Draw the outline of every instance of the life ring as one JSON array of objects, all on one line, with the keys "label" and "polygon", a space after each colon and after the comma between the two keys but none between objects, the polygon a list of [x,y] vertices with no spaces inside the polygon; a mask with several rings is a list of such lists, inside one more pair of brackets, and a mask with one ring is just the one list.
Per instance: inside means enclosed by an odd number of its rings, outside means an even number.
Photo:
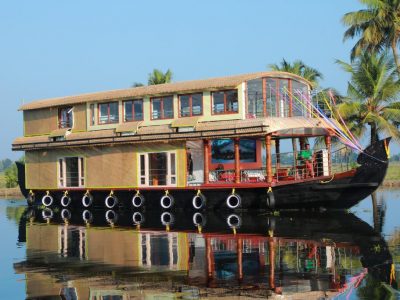
[{"label": "life ring", "polygon": [[105,202],[105,206],[110,209],[114,208],[117,204],[118,206],[118,201],[117,197],[111,194],[110,195],[106,197]]},{"label": "life ring", "polygon": [[67,219],[68,221],[71,217],[72,216],[70,210],[66,209],[62,209],[61,214],[61,218],[63,219]]},{"label": "life ring", "polygon": [[50,209],[50,208],[46,208],[42,211],[42,215],[43,219],[48,220],[48,219],[52,219],[54,215],[53,210]]},{"label": "life ring", "polygon": [[241,218],[236,214],[232,214],[227,217],[227,223],[229,227],[234,228],[239,228],[241,226],[242,222]]},{"label": "life ring", "polygon": [[271,210],[275,209],[275,198],[273,192],[267,192],[267,196],[266,200],[267,208],[269,208]]},{"label": "life ring", "polygon": [[82,218],[85,223],[91,223],[93,220],[93,214],[88,210],[84,210],[82,213]]},{"label": "life ring", "polygon": [[198,210],[202,209],[206,207],[206,197],[201,193],[197,193],[192,199],[192,204],[194,209]]},{"label": "life ring", "polygon": [[136,208],[139,208],[143,206],[145,202],[145,197],[141,194],[138,193],[134,195],[132,199],[132,206]]},{"label": "life ring", "polygon": [[171,208],[174,204],[174,199],[171,195],[167,194],[160,198],[160,204],[162,208],[167,209]]},{"label": "life ring", "polygon": [[71,201],[72,201],[70,196],[66,195],[63,195],[60,202],[63,207],[68,207],[70,205]]},{"label": "life ring", "polygon": [[163,213],[162,213],[161,217],[161,221],[162,225],[166,226],[169,225],[173,224],[174,222],[174,216],[169,212],[165,212]]},{"label": "life ring", "polygon": [[108,209],[105,215],[106,221],[111,224],[115,224],[116,223],[118,219],[118,215],[115,211],[110,209],[109,211]]},{"label": "life ring", "polygon": [[202,214],[198,212],[196,212],[193,216],[193,218],[192,219],[195,226],[200,226],[204,227],[207,221],[205,216]]},{"label": "life ring", "polygon": [[87,208],[91,206],[93,202],[93,196],[88,192],[87,192],[83,195],[82,200],[82,205]]},{"label": "life ring", "polygon": [[48,207],[52,205],[54,201],[53,197],[48,193],[42,197],[42,204],[46,207]]},{"label": "life ring", "polygon": [[235,209],[241,206],[241,198],[238,194],[234,193],[231,193],[226,199],[226,205],[231,209]]},{"label": "life ring", "polygon": [[138,212],[134,212],[132,216],[132,220],[135,225],[139,225],[143,223],[145,220],[145,219],[142,213]]}]

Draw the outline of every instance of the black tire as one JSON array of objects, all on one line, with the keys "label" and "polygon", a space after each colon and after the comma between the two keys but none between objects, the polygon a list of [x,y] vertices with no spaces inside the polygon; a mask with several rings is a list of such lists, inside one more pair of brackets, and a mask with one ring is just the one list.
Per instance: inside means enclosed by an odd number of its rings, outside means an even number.
[{"label": "black tire", "polygon": [[274,192],[269,192],[268,194],[267,192],[266,205],[267,203],[267,208],[271,210],[275,209],[275,197],[273,193]]}]

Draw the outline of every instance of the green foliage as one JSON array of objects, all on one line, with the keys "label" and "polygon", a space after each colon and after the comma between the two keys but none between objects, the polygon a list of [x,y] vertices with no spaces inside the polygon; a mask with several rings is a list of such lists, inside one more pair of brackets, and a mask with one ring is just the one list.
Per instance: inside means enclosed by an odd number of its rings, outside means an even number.
[{"label": "green foliage", "polygon": [[398,43],[400,36],[400,24],[399,20],[400,8],[400,0],[359,0],[362,4],[366,5],[366,8],[355,12],[350,12],[344,15],[342,19],[343,24],[348,27],[344,34],[344,40],[351,38],[359,37],[359,39],[356,43],[351,52],[351,59],[353,60],[364,52],[375,53],[387,49],[392,49],[397,68],[400,70],[400,66],[398,61],[397,50]]},{"label": "green foliage", "polygon": [[395,66],[392,59],[385,53],[380,54],[364,52],[350,64],[339,60],[337,62],[343,69],[351,75],[351,78],[348,85],[348,99],[338,105],[338,111],[346,122],[350,130],[357,136],[362,136],[369,127],[371,138],[371,143],[377,140],[380,133],[400,139],[400,132],[398,128],[400,120],[400,103],[396,100],[400,93],[400,85]]},{"label": "green foliage", "polygon": [[6,169],[11,166],[12,162],[11,160],[7,158],[7,159],[0,160],[0,172],[2,172]]},{"label": "green foliage", "polygon": [[137,87],[141,87],[145,85],[144,84],[139,82],[134,82],[132,85],[133,88]]},{"label": "green foliage", "polygon": [[9,168],[5,170],[4,174],[5,182],[5,186],[8,188],[12,188],[18,186],[18,184],[17,169],[16,164],[12,164]]},{"label": "green foliage", "polygon": [[323,75],[317,70],[307,65],[303,62],[300,60],[295,60],[292,64],[283,59],[281,63],[279,65],[277,64],[272,64],[268,65],[269,68],[274,71],[280,71],[287,72],[298,75],[308,80],[313,86],[314,87],[318,86],[318,80],[323,79]]},{"label": "green foliage", "polygon": [[157,69],[154,69],[153,72],[148,75],[148,85],[155,85],[160,84],[169,83],[172,81],[172,77],[173,75],[171,70],[169,68],[164,74],[161,70]]}]

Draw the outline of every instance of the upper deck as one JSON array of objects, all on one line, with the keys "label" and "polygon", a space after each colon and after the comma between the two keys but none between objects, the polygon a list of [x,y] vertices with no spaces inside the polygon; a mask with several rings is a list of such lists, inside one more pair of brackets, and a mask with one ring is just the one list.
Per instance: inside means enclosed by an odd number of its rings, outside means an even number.
[{"label": "upper deck", "polygon": [[[76,141],[68,145],[81,145],[79,141],[97,139],[99,143],[114,142],[119,139],[127,141],[155,141],[148,136],[164,134],[163,138],[171,139],[188,138],[201,138],[207,130],[210,138],[214,129],[221,135],[238,136],[245,134],[250,135],[273,130],[286,129],[304,127],[314,128],[319,126],[317,120],[311,118],[307,103],[310,93],[310,83],[297,75],[284,72],[260,72],[233,76],[156,85],[48,99],[31,102],[20,107],[24,114],[24,136],[15,140],[13,144],[13,150],[26,150],[67,145],[69,141]],[[234,129],[230,134],[222,131]]]}]

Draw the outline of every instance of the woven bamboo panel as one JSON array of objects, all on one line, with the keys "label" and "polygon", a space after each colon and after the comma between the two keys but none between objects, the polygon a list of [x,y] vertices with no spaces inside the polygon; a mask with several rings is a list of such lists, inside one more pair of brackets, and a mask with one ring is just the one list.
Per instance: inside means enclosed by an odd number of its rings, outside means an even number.
[{"label": "woven bamboo panel", "polygon": [[24,135],[26,136],[35,135],[48,134],[54,130],[58,129],[58,109],[54,108],[44,108],[42,109],[38,109],[24,112]]}]

